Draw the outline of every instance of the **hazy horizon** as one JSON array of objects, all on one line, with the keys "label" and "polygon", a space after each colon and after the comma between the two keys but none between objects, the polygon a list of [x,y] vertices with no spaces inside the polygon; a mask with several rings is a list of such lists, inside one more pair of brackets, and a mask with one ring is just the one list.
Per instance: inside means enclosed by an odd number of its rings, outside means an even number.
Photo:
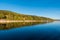
[{"label": "hazy horizon", "polygon": [[60,19],[60,1],[58,0],[8,0],[10,1],[6,0],[0,0],[0,10],[7,10],[19,13],[23,14],[32,15],[40,16],[47,17],[54,19]]}]

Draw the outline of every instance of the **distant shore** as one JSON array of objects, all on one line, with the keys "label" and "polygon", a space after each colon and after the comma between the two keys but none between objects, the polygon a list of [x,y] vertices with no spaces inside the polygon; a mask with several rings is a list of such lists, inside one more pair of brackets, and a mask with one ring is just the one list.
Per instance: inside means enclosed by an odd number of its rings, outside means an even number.
[{"label": "distant shore", "polygon": [[53,20],[56,21],[60,21],[60,20]]}]

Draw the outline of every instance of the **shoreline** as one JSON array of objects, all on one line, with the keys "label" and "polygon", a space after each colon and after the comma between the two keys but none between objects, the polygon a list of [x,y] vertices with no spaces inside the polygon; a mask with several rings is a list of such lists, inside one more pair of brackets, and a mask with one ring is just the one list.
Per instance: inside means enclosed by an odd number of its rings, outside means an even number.
[{"label": "shoreline", "polygon": [[17,22],[52,22],[50,21],[46,20],[48,21],[44,20],[46,21],[40,20],[0,20],[0,23],[6,23]]}]

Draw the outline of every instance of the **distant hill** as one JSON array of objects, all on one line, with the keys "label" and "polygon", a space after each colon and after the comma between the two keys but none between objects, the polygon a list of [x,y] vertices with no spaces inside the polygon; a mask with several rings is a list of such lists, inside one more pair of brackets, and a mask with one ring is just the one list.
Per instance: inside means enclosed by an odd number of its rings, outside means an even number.
[{"label": "distant hill", "polygon": [[53,19],[44,17],[32,15],[27,15],[14,12],[6,10],[0,10],[0,19],[13,20],[48,20],[53,21]]},{"label": "distant hill", "polygon": [[56,19],[53,21],[60,21],[60,19]]}]

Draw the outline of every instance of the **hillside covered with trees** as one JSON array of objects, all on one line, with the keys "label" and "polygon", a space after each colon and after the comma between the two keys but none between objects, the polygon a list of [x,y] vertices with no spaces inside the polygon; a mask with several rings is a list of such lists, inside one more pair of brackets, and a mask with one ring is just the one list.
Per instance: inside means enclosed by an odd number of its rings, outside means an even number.
[{"label": "hillside covered with trees", "polygon": [[0,19],[11,20],[44,20],[42,21],[46,20],[53,21],[53,19],[49,18],[43,17],[32,15],[27,15],[14,12],[6,10],[0,10]]}]

